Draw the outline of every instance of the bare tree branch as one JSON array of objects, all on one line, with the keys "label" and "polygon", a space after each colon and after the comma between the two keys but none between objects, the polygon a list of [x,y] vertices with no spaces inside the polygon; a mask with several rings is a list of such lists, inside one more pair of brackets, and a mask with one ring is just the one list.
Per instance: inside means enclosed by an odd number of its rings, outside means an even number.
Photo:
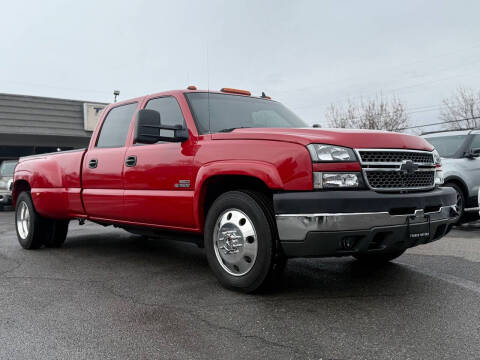
[{"label": "bare tree branch", "polygon": [[366,101],[362,100],[359,104],[355,104],[349,101],[346,105],[342,106],[331,104],[327,109],[325,115],[330,127],[343,128],[352,128],[369,129],[393,131],[400,131],[408,126],[408,116],[404,105],[396,96],[388,100],[384,99],[382,95],[377,97]]},{"label": "bare tree branch", "polygon": [[440,112],[440,118],[447,123],[446,128],[455,130],[456,129],[469,129],[480,128],[480,91],[476,92],[472,89],[469,88],[459,87],[451,97],[443,100],[444,109]]}]

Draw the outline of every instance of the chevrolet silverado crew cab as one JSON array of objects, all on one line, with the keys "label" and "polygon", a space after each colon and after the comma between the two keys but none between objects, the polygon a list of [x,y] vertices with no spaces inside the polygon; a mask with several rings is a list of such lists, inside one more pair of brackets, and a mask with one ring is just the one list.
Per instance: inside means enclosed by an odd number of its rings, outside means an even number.
[{"label": "chevrolet silverado crew cab", "polygon": [[20,245],[25,248],[58,247],[65,241],[70,220],[79,219],[119,227],[136,234],[152,237],[175,231],[173,238],[191,238],[204,248],[211,269],[223,285],[247,292],[258,290],[279,274],[289,257],[311,257],[352,256],[361,261],[372,262],[388,261],[401,255],[407,248],[437,240],[446,234],[457,217],[455,190],[441,187],[442,171],[439,156],[431,145],[420,137],[390,132],[308,128],[306,124],[283,105],[265,96],[253,97],[245,90],[223,89],[219,92],[201,91],[192,86],[188,90],[164,92],[109,105],[105,110],[92,137],[88,149],[21,158],[14,173],[13,200],[16,207],[16,229]]},{"label": "chevrolet silverado crew cab", "polygon": [[458,130],[456,131],[440,131],[423,135],[424,138],[436,148],[442,158],[442,165],[444,180],[444,186],[452,187],[456,191],[457,197],[457,210],[459,214],[459,222],[478,219],[479,208],[478,203],[478,194],[480,190],[480,130]]}]

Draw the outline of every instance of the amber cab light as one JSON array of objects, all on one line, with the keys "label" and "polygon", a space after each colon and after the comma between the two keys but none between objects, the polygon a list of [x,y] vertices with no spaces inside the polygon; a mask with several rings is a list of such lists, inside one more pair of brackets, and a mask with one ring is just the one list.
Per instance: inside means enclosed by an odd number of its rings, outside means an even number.
[{"label": "amber cab light", "polygon": [[250,91],[238,89],[230,88],[223,88],[220,90],[221,92],[230,93],[244,95],[249,96],[251,95]]},{"label": "amber cab light", "polygon": [[193,85],[191,85],[186,88],[189,90],[197,90],[197,87]]}]

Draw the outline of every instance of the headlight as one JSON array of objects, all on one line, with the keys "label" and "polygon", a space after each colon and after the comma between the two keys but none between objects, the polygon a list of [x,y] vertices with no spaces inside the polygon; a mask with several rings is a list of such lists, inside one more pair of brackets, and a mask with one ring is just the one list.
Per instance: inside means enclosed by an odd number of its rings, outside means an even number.
[{"label": "headlight", "polygon": [[438,150],[433,150],[433,155],[435,166],[435,185],[439,186],[443,184],[444,180],[442,168],[442,164],[441,157],[437,151]]},{"label": "headlight", "polygon": [[342,147],[330,145],[318,144],[309,144],[307,147],[311,155],[312,161],[317,162],[350,162],[357,161],[356,157],[353,150],[349,148]]},{"label": "headlight", "polygon": [[335,173],[313,172],[314,180],[314,188],[318,189],[333,188],[359,188],[361,176],[360,173]]}]

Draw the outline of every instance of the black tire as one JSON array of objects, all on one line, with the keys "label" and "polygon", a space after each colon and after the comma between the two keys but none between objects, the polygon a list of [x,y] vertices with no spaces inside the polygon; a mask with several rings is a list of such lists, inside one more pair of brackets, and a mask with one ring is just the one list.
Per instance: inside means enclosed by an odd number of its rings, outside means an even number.
[{"label": "black tire", "polygon": [[64,243],[66,239],[68,231],[69,221],[67,220],[50,220],[51,222],[52,232],[50,238],[45,238],[43,242],[46,247],[51,248],[57,248],[61,247]]},{"label": "black tire", "polygon": [[[17,238],[20,244],[23,248],[28,250],[40,248],[46,239],[50,239],[53,234],[53,227],[51,221],[40,216],[35,209],[29,193],[27,192],[22,192],[19,196],[17,200],[15,214],[15,226],[17,234]],[[26,217],[26,211],[28,211],[28,215],[29,221],[22,222],[22,218]],[[24,226],[19,225],[24,223]]]},{"label": "black tire", "polygon": [[399,257],[400,256],[407,250],[405,249],[400,249],[402,250],[391,251],[393,252],[377,253],[367,253],[361,254],[361,253],[352,255],[354,258],[363,263],[379,264],[388,262]]},{"label": "black tire", "polygon": [[465,208],[466,198],[464,193],[460,186],[454,183],[447,183],[443,186],[446,187],[450,187],[454,189],[456,191],[457,195],[457,211],[459,215],[457,220],[454,225],[459,225],[465,222],[465,214],[464,210]]},{"label": "black tire", "polygon": [[[260,193],[247,190],[225,192],[214,201],[207,214],[205,226],[205,250],[210,267],[220,283],[226,287],[249,293],[263,289],[277,279],[285,267],[286,261],[279,248],[277,232],[271,202],[267,197]],[[256,233],[257,249],[256,257],[249,271],[241,275],[235,275],[228,272],[221,263],[217,256],[214,244],[215,228],[217,221],[221,216],[226,214],[231,209],[237,209],[245,214],[251,222]]]}]

